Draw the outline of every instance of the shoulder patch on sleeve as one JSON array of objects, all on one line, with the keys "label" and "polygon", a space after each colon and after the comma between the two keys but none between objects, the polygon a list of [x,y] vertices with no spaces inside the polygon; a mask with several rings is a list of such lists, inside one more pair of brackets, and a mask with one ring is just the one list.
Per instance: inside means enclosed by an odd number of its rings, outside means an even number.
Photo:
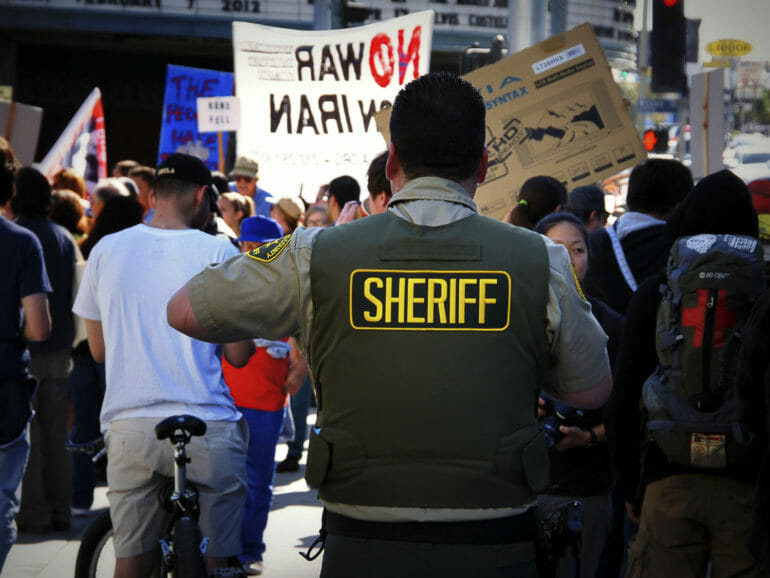
[{"label": "shoulder patch on sleeve", "polygon": [[269,262],[275,259],[288,245],[291,239],[291,235],[287,235],[283,237],[265,244],[249,252],[248,256],[256,260],[264,262]]},{"label": "shoulder patch on sleeve", "polygon": [[583,291],[573,266],[570,263],[570,269],[572,273],[573,280],[574,280],[577,291],[581,298],[585,301],[587,301],[587,299]]}]

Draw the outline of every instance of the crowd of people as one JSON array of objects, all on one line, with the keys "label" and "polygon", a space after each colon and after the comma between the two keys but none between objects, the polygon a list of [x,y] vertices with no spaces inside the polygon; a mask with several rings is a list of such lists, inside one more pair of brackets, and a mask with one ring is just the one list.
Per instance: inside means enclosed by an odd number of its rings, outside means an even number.
[{"label": "crowd of people", "polygon": [[[405,85],[392,105],[389,148],[370,163],[364,200],[357,180],[344,174],[320,186],[313,203],[259,189],[259,163],[241,156],[227,174],[212,172],[197,157],[172,153],[155,168],[124,160],[90,192],[75,171],[66,168],[50,179],[18,163],[8,143],[0,138],[0,252],[7,262],[0,321],[0,481],[0,568],[18,532],[43,533],[69,529],[72,517],[89,513],[99,477],[107,480],[118,576],[151,576],[165,516],[158,506],[158,489],[171,470],[167,446],[154,441],[153,426],[168,415],[191,413],[207,422],[207,434],[191,441],[189,478],[197,485],[210,573],[234,565],[248,575],[261,575],[275,473],[297,471],[309,436],[306,479],[325,506],[318,546],[324,550],[320,576],[520,576],[525,577],[770,576],[770,511],[767,407],[770,400],[770,313],[758,213],[765,213],[767,183],[747,185],[727,170],[694,181],[688,168],[674,159],[647,159],[630,172],[624,212],[610,214],[600,183],[571,189],[547,174],[526,179],[502,221],[480,216],[473,198],[487,171],[485,106],[477,90],[451,73],[431,73]],[[722,244],[732,249],[724,273],[691,274],[691,260],[710,258]],[[90,442],[105,434],[106,472],[65,446]],[[691,277],[700,277],[694,306],[676,291]],[[748,277],[738,298],[729,280],[737,269],[735,253]],[[700,421],[695,425],[676,412],[693,405]],[[289,444],[285,461],[274,463],[280,439]],[[310,405],[318,406],[316,426],[307,432]],[[690,381],[698,381],[698,392],[681,393]]]}]

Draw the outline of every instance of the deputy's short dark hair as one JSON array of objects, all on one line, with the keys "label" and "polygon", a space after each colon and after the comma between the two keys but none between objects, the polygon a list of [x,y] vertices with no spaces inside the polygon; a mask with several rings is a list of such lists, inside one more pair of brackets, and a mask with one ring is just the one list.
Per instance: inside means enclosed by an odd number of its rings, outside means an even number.
[{"label": "deputy's short dark hair", "polygon": [[393,105],[390,121],[390,136],[405,175],[410,179],[422,176],[437,176],[454,180],[462,180],[474,175],[482,156],[486,133],[485,117],[486,109],[482,96],[476,88],[455,74],[444,72],[436,72],[427,74],[407,84],[398,94]]}]

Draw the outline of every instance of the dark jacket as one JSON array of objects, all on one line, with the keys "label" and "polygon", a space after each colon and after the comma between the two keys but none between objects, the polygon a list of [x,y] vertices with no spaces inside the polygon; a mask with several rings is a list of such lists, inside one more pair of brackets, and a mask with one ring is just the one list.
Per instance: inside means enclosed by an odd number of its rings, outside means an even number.
[{"label": "dark jacket", "polygon": [[[619,313],[625,314],[632,292],[625,280],[618,265],[609,235],[605,229],[591,233],[589,240],[590,249],[588,271],[583,283],[586,293],[594,296]],[[665,232],[665,225],[661,224],[648,227],[629,233],[620,240],[626,259],[638,285],[647,278],[660,272],[665,268],[671,243]]]},{"label": "dark jacket", "polygon": [[750,430],[764,437],[765,454],[761,462],[759,476],[756,483],[755,506],[752,513],[752,524],[749,545],[753,555],[770,567],[770,452],[767,447],[767,441],[770,436],[768,425],[768,410],[770,403],[770,290],[766,290],[755,306],[744,330],[744,344],[741,354],[738,368],[739,376],[736,393],[742,417]]}]

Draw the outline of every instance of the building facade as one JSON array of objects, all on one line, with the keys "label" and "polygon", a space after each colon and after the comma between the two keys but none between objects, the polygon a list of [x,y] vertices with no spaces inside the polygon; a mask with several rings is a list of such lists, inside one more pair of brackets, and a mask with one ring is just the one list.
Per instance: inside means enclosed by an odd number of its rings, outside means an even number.
[{"label": "building facade", "polygon": [[[509,35],[509,19],[523,4],[508,5],[508,0],[364,0],[365,13],[356,15],[344,11],[339,0],[0,0],[0,91],[12,89],[12,100],[45,109],[36,160],[44,156],[87,95],[98,85],[103,94],[110,165],[123,158],[133,158],[144,164],[155,165],[167,64],[172,64],[226,71],[233,70],[232,22],[237,20],[287,28],[310,30],[320,27],[335,27],[347,18],[358,18],[357,26],[422,10],[435,11],[431,69],[459,71],[461,52],[475,42],[486,48],[497,34]],[[541,28],[545,37],[590,21],[613,68],[628,70],[634,69],[636,46],[633,17],[636,0],[550,0],[550,10],[543,10],[543,0],[518,0],[530,3],[531,20],[523,28]]]}]

